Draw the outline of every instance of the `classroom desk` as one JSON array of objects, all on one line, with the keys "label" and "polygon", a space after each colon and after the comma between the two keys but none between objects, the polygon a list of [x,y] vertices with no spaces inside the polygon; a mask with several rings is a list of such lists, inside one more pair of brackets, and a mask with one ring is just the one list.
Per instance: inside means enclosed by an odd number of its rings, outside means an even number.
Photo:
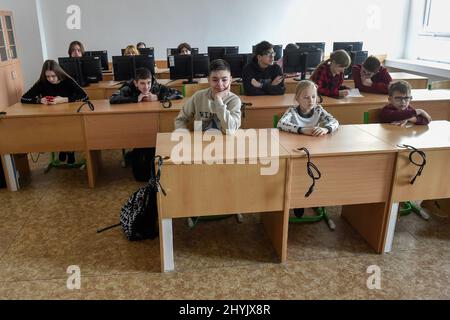
[{"label": "classroom desk", "polygon": [[[407,128],[386,124],[372,124],[360,126],[360,129],[396,147],[398,151],[395,163],[395,172],[390,202],[391,204],[390,209],[387,240],[384,249],[385,253],[391,251],[397,217],[399,202],[407,201],[437,199],[442,198],[450,198],[450,122],[446,121],[433,121],[427,126],[414,126]],[[421,175],[417,177],[414,184],[410,184],[410,180],[414,177],[419,168],[411,163],[409,159],[410,150],[397,147],[404,144],[410,145],[426,153],[426,164]],[[420,157],[414,157],[414,160],[420,162]]]},{"label": "classroom desk", "polygon": [[96,100],[109,99],[115,91],[116,92],[121,86],[121,82],[112,80],[110,81],[101,81],[97,83],[92,83],[88,86],[83,88],[87,94],[90,100]]},{"label": "classroom desk", "polygon": [[[183,164],[175,164],[173,159],[165,160],[162,168],[160,181],[167,194],[158,193],[159,230],[161,265],[161,272],[174,270],[172,219],[199,216],[205,216],[242,213],[261,213],[265,230],[272,242],[281,262],[286,261],[287,247],[287,219],[284,208],[285,202],[285,184],[287,157],[287,153],[279,149],[278,141],[274,140],[274,149],[270,147],[272,140],[268,142],[270,152],[262,157],[250,151],[249,145],[253,144],[258,145],[260,137],[272,138],[272,130],[239,130],[236,135],[227,136],[234,145],[231,149],[228,144],[221,139],[226,135],[219,135],[220,139],[215,141],[216,146],[214,158],[207,149],[210,142],[201,141],[202,133],[188,133],[186,139],[194,140],[195,134],[200,139],[198,150],[205,153],[202,159],[189,159]],[[171,141],[171,133],[158,133],[157,137],[156,154],[166,157],[170,157],[173,148],[177,145],[179,140]],[[267,163],[263,163],[260,159],[278,161],[278,171],[271,175],[262,175],[260,169],[270,167]],[[238,137],[249,133],[244,154],[237,154]],[[195,145],[188,154],[194,154]],[[207,164],[213,160],[217,161],[212,164]],[[237,162],[243,160],[243,165]]]},{"label": "classroom desk", "polygon": [[[245,116],[243,119],[243,128],[254,128],[273,127],[274,115],[281,116],[290,106],[294,105],[294,94],[287,94],[280,96],[240,96],[242,102],[253,104],[245,108]],[[335,117],[342,124],[362,124],[364,119],[364,113],[371,109],[379,109],[388,104],[388,96],[379,94],[362,93],[363,97],[355,98],[337,98],[323,97],[323,107]],[[440,90],[412,89],[413,100],[411,104],[417,108],[422,108],[428,112],[434,120],[446,120],[450,119],[450,90]]]},{"label": "classroom desk", "polygon": [[[342,217],[348,221],[361,235],[377,253],[382,253],[386,234],[385,228],[388,216],[390,191],[396,155],[396,148],[352,125],[343,125],[334,133],[320,138],[283,132],[280,132],[280,145],[290,153],[287,171],[287,204],[285,208],[285,216],[289,214],[289,209],[319,207],[342,205]],[[311,160],[318,168],[322,175],[320,179],[316,181],[315,188],[310,197],[304,197],[312,182],[311,178],[307,174],[306,162],[307,160],[305,152],[295,150],[301,147],[306,147],[310,152]]]}]

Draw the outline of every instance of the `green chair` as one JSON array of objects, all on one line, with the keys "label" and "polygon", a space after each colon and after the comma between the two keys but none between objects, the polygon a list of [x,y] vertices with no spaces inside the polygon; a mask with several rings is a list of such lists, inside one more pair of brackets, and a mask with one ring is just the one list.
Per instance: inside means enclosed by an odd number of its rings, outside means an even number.
[{"label": "green chair", "polygon": [[80,168],[82,171],[86,166],[86,160],[84,159],[79,162],[76,162],[72,164],[64,163],[59,160],[56,156],[56,152],[52,152],[51,155],[51,159],[47,167],[44,172],[47,173],[49,172],[51,168],[61,168],[65,169]]},{"label": "green chair", "polygon": [[[298,223],[312,223],[319,222],[323,220],[327,223],[328,226],[331,231],[334,231],[336,227],[335,223],[331,219],[328,215],[325,207],[316,207],[312,209],[315,211],[316,215],[312,216],[293,217],[289,217],[289,222]],[[279,120],[279,115],[275,114],[273,118],[273,127],[276,128]]]},{"label": "green chair", "polygon": [[[410,201],[408,201],[400,203],[400,208],[399,212],[400,216],[406,216],[412,213],[416,214],[423,219],[428,221],[430,217],[428,213],[424,210]],[[364,112],[364,119],[363,117],[364,124],[377,123],[379,118],[379,114],[381,111],[381,109],[369,109],[368,111]]]}]

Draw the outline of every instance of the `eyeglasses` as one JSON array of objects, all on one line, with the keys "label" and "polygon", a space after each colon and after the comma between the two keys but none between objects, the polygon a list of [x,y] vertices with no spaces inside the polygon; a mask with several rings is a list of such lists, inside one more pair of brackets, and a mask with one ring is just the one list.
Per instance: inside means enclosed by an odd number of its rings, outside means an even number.
[{"label": "eyeglasses", "polygon": [[405,102],[412,100],[412,96],[405,96],[401,97],[396,97],[392,98],[394,99],[394,101],[398,102],[407,101]]},{"label": "eyeglasses", "polygon": [[274,56],[277,54],[273,51],[265,51],[264,50],[263,55],[268,56]]}]

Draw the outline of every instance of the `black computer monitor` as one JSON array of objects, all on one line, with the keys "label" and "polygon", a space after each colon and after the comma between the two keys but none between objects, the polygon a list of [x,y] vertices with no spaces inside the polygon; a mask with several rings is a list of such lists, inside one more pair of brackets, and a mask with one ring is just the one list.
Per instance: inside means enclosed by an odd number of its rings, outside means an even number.
[{"label": "black computer monitor", "polygon": [[349,54],[351,58],[351,65],[345,70],[344,75],[345,76],[346,76],[350,79],[352,79],[352,67],[355,65],[359,64],[363,64],[366,59],[367,59],[368,55],[368,51],[350,51]]},{"label": "black computer monitor", "polygon": [[96,83],[103,80],[102,68],[101,59],[97,56],[86,56],[81,58],[80,57],[83,80],[84,79],[87,83]]},{"label": "black computer monitor", "polygon": [[[179,53],[178,54],[178,49],[176,48],[167,48],[167,56],[174,55],[178,55]],[[191,48],[192,50],[191,49],[191,54],[199,54],[199,49],[197,48]]]},{"label": "black computer monitor", "polygon": [[127,81],[135,78],[136,70],[140,68],[147,68],[154,75],[155,70],[154,67],[154,57],[150,55],[140,55],[136,56],[113,56],[114,81]]},{"label": "black computer monitor", "polygon": [[105,71],[109,70],[108,55],[107,50],[102,50],[100,51],[86,51],[84,54],[84,56],[95,56],[100,58],[101,60],[101,65],[103,70]]},{"label": "black computer monitor", "polygon": [[325,42],[296,42],[296,44],[300,50],[305,51],[311,51],[315,49],[321,49],[323,53],[324,51],[325,53]]},{"label": "black computer monitor", "polygon": [[228,62],[230,66],[232,79],[233,78],[237,78],[236,82],[241,82],[243,68],[250,62],[253,56],[253,54],[228,54],[224,56],[224,60]]},{"label": "black computer monitor", "polygon": [[307,54],[303,53],[300,49],[284,49],[283,52],[283,73],[301,73],[301,78],[304,79],[306,70],[306,58]]},{"label": "black computer monitor", "polygon": [[348,52],[355,51],[362,51],[363,49],[363,42],[361,41],[357,42],[334,42],[333,45],[333,51],[340,50],[344,50]]},{"label": "black computer monitor", "polygon": [[85,87],[91,83],[95,83],[103,79],[102,74],[101,62],[99,57],[93,57],[88,56],[80,58],[65,58],[67,57],[58,58],[58,62],[63,70],[75,80],[80,86]]},{"label": "black computer monitor", "polygon": [[193,78],[198,78],[207,77],[209,73],[209,58],[208,54],[194,54],[192,55],[193,65]]},{"label": "black computer monitor", "polygon": [[323,60],[323,53],[322,49],[318,48],[314,48],[316,49],[311,49],[307,50],[299,49],[304,55],[305,53],[305,63],[306,71],[313,71]]},{"label": "black computer monitor", "polygon": [[[283,49],[283,45],[273,45],[273,49],[275,53],[274,60],[278,60],[282,58]],[[253,44],[252,49],[253,54],[255,54],[255,51],[256,45],[254,45]]]},{"label": "black computer monitor", "polygon": [[238,54],[239,52],[239,47],[237,46],[215,46],[213,47],[207,47],[208,57],[209,55],[210,61],[212,61],[218,59],[223,59],[226,54]]},{"label": "black computer monitor", "polygon": [[138,49],[138,50],[141,56],[142,55],[149,55],[154,56],[154,49],[153,47],[150,47],[146,48],[142,48]]},{"label": "black computer monitor", "polygon": [[196,78],[207,77],[209,70],[209,58],[207,54],[198,54],[196,55],[174,55],[168,56],[168,63],[170,75],[170,79],[174,80],[177,79],[187,79],[183,84],[198,83],[192,79]]},{"label": "black computer monitor", "polygon": [[152,74],[153,76],[155,73],[155,60],[153,55],[149,54],[144,54],[146,55],[132,56],[134,57],[135,65],[135,70],[139,69],[140,68],[147,68]]}]

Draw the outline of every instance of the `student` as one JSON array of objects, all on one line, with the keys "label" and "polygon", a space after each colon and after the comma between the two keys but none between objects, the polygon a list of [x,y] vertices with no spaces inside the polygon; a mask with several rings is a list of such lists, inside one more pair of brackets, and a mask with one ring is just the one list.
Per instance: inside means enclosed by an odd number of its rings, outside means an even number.
[{"label": "student", "polygon": [[432,120],[429,114],[422,109],[415,109],[409,104],[412,99],[411,94],[411,85],[407,82],[403,80],[400,80],[392,83],[389,87],[388,91],[390,104],[382,108],[379,118],[382,123],[390,123],[396,125],[404,126],[410,123],[420,125],[426,125]]},{"label": "student", "polygon": [[69,57],[78,58],[82,58],[85,52],[85,51],[84,47],[82,43],[78,41],[75,41],[71,42],[68,49],[68,53]]},{"label": "student", "polygon": [[146,44],[144,42],[141,42],[137,43],[136,47],[137,49],[141,49],[146,48]]},{"label": "student", "polygon": [[177,95],[181,96],[180,92],[174,89],[166,87],[158,83],[149,70],[145,68],[136,69],[136,78],[126,83],[116,92],[111,96],[110,101],[111,104],[133,103],[142,102],[146,102],[162,100],[168,96],[179,94]]},{"label": "student", "polygon": [[317,66],[310,78],[314,82],[318,85],[318,93],[322,95],[333,97],[344,97],[348,95],[350,88],[343,86],[344,76],[344,70],[349,67],[351,63],[351,59],[348,53],[344,50],[336,50],[330,54],[330,58],[324,61]]},{"label": "student", "polygon": [[207,130],[211,128],[216,128],[227,134],[232,134],[241,126],[241,101],[239,97],[230,91],[231,81],[231,76],[230,65],[224,60],[218,59],[211,62],[208,79],[210,87],[196,92],[184,105],[175,120],[175,128],[187,128],[188,123],[193,120],[196,121],[202,121],[202,129]]},{"label": "student", "polygon": [[[313,136],[322,136],[334,132],[338,129],[339,123],[333,116],[323,109],[321,105],[317,104],[317,87],[312,81],[306,80],[302,80],[297,84],[295,95],[295,100],[298,105],[290,107],[285,113],[279,121],[277,127],[281,130],[289,132]],[[304,213],[304,208],[295,208],[294,211],[295,216],[302,217]]]},{"label": "student", "polygon": [[137,55],[141,54],[139,52],[134,45],[130,45],[126,47],[124,52],[123,56],[130,56]]},{"label": "student", "polygon": [[281,130],[296,133],[314,136],[321,136],[336,131],[339,125],[338,121],[333,116],[323,109],[321,105],[317,104],[317,87],[312,81],[306,80],[302,80],[297,85],[295,95],[295,100],[298,105],[290,107],[285,113],[279,121],[277,127]]},{"label": "student", "polygon": [[284,95],[285,89],[282,70],[279,65],[273,63],[275,54],[273,47],[273,45],[266,41],[262,41],[255,46],[254,56],[251,62],[246,65],[243,70],[242,73],[244,91],[245,95],[253,96],[260,95]]},{"label": "student", "polygon": [[181,55],[190,55],[192,51],[192,50],[191,46],[187,43],[182,43],[178,45],[177,50],[178,54]]},{"label": "student", "polygon": [[[22,103],[31,104],[38,104],[53,105],[63,103],[89,100],[85,91],[60,67],[56,61],[52,60],[46,60],[43,65],[39,80],[22,96],[21,101]],[[59,152],[59,161],[66,161],[70,164],[76,163],[75,162],[74,152]]]},{"label": "student", "polygon": [[363,64],[354,65],[352,68],[352,77],[355,84],[355,88],[358,88],[360,91],[374,93],[387,94],[389,85],[392,79],[386,68],[382,66],[380,61],[377,57],[373,56],[369,56],[364,62]]}]

